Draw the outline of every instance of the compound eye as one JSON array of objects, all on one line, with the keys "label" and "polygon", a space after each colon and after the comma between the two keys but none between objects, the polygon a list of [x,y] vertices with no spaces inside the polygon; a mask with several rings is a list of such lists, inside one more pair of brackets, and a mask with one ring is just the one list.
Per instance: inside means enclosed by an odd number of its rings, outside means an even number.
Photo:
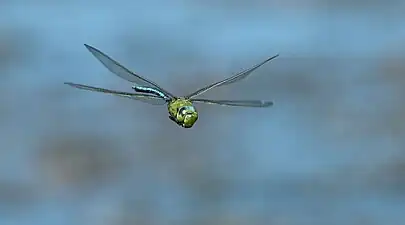
[{"label": "compound eye", "polygon": [[184,107],[179,108],[179,112],[181,115],[185,115],[186,113],[186,107],[182,106]]},{"label": "compound eye", "polygon": [[179,109],[179,113],[182,115],[185,115],[193,112],[192,108],[189,106],[184,106]]}]

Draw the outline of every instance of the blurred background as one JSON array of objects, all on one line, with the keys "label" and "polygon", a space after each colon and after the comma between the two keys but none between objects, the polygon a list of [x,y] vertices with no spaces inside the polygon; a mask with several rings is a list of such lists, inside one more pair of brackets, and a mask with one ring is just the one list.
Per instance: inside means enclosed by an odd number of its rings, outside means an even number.
[{"label": "blurred background", "polygon": [[[405,1],[380,1],[209,1],[154,0],[144,1],[56,1],[2,0],[0,8],[0,224],[43,225],[128,225],[214,224],[229,225],[405,224],[405,24]],[[68,81],[131,92],[131,84],[110,73],[83,47],[84,42],[98,48],[130,69],[154,81],[177,95],[184,95],[213,82],[227,77],[278,53],[280,57],[260,68],[245,81],[206,92],[203,97],[215,99],[255,99],[274,100],[275,106],[263,109],[197,105],[201,117],[192,129],[180,128],[168,118],[166,107],[149,105],[127,99],[73,89],[62,83]]]}]

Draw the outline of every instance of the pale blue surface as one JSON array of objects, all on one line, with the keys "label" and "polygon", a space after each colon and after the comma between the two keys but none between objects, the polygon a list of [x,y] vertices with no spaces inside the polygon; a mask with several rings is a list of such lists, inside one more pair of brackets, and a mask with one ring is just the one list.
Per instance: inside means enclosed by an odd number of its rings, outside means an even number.
[{"label": "pale blue surface", "polygon": [[[0,130],[1,153],[0,160],[0,184],[19,183],[33,190],[32,199],[12,210],[6,200],[9,193],[0,195],[0,224],[122,224],[106,220],[124,215],[126,199],[135,199],[136,204],[130,213],[152,218],[152,224],[176,224],[201,217],[213,218],[218,214],[252,219],[252,224],[329,224],[364,224],[362,220],[382,224],[400,224],[404,220],[405,202],[404,181],[386,181],[381,170],[392,163],[404,147],[404,126],[400,121],[396,129],[376,130],[385,119],[400,112],[404,94],[368,77],[378,74],[377,63],[385,59],[404,57],[405,49],[404,2],[359,9],[308,6],[302,9],[290,6],[234,7],[210,8],[208,4],[155,1],[111,1],[95,2],[34,3],[11,1],[0,5],[0,29],[24,31],[17,46],[28,49],[18,49],[28,58],[26,62],[13,64],[6,72],[1,85],[5,114]],[[280,57],[271,62],[245,82],[207,93],[212,98],[265,98],[276,102],[274,107],[266,110],[227,108],[197,105],[202,115],[193,130],[180,129],[168,119],[165,109],[65,87],[62,82],[67,81],[130,91],[131,85],[110,73],[83,47],[84,43],[95,46],[123,64],[177,94],[184,94],[215,80],[223,78],[268,56],[280,53]],[[100,181],[96,179],[76,187],[67,183],[56,185],[43,172],[38,165],[38,153],[51,137],[69,135],[84,136],[90,133],[114,143],[116,154],[131,161],[124,171]],[[209,175],[203,183],[213,184],[224,178],[228,183],[218,194],[199,195],[199,185],[193,186],[184,181],[200,174],[192,165],[201,163]],[[152,135],[158,137],[170,132],[169,138],[147,139]],[[209,188],[201,185],[203,191]]]}]

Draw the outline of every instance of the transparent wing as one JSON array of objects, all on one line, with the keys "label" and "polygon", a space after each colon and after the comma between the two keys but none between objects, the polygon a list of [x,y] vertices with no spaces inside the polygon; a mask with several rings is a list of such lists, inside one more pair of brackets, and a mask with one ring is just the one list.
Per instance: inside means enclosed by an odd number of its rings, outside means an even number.
[{"label": "transparent wing", "polygon": [[241,80],[247,77],[248,76],[255,70],[266,63],[275,58],[279,56],[279,54],[278,54],[274,56],[273,56],[258,64],[250,68],[240,72],[233,76],[218,82],[217,82],[205,87],[198,90],[193,93],[192,93],[185,97],[188,98],[192,98],[197,96],[207,91],[216,87],[217,87],[230,84]]},{"label": "transparent wing", "polygon": [[110,94],[117,96],[124,97],[141,101],[149,104],[156,105],[162,105],[166,103],[166,99],[156,96],[147,94],[137,93],[132,93],[117,91],[102,88],[73,83],[67,82],[64,83],[68,85],[70,85],[69,86],[84,90],[86,90]]},{"label": "transparent wing", "polygon": [[108,56],[99,50],[93,47],[86,44],[84,44],[87,49],[110,71],[120,77],[128,81],[135,83],[136,85],[143,86],[151,87],[155,88],[159,90],[169,97],[172,98],[175,96],[165,90],[155,83],[134,73],[128,69],[123,66],[119,63]]},{"label": "transparent wing", "polygon": [[269,101],[253,100],[220,100],[200,99],[190,99],[190,101],[198,103],[214,104],[219,105],[231,106],[250,107],[268,107],[273,105],[273,102]]}]

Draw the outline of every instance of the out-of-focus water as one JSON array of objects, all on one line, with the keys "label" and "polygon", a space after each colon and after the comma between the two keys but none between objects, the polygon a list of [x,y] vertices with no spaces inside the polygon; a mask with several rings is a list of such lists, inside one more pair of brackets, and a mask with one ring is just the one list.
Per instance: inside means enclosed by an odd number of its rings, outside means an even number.
[{"label": "out-of-focus water", "polygon": [[[405,200],[405,106],[403,102],[405,95],[405,50],[404,1],[362,1],[358,2],[340,1],[222,1],[214,1],[3,1],[0,8],[0,224],[93,224],[230,224],[289,224],[404,224]],[[248,80],[207,92],[204,96],[215,99],[262,99],[275,101],[274,107],[263,109],[235,108],[197,104],[201,116],[193,129],[182,129],[168,119],[166,108],[100,94],[81,91],[62,84],[67,81],[127,91],[131,91],[131,84],[108,72],[84,47],[84,43],[97,47],[124,65],[178,95],[184,95],[212,82],[226,77],[279,52],[280,57],[259,69]]]}]

